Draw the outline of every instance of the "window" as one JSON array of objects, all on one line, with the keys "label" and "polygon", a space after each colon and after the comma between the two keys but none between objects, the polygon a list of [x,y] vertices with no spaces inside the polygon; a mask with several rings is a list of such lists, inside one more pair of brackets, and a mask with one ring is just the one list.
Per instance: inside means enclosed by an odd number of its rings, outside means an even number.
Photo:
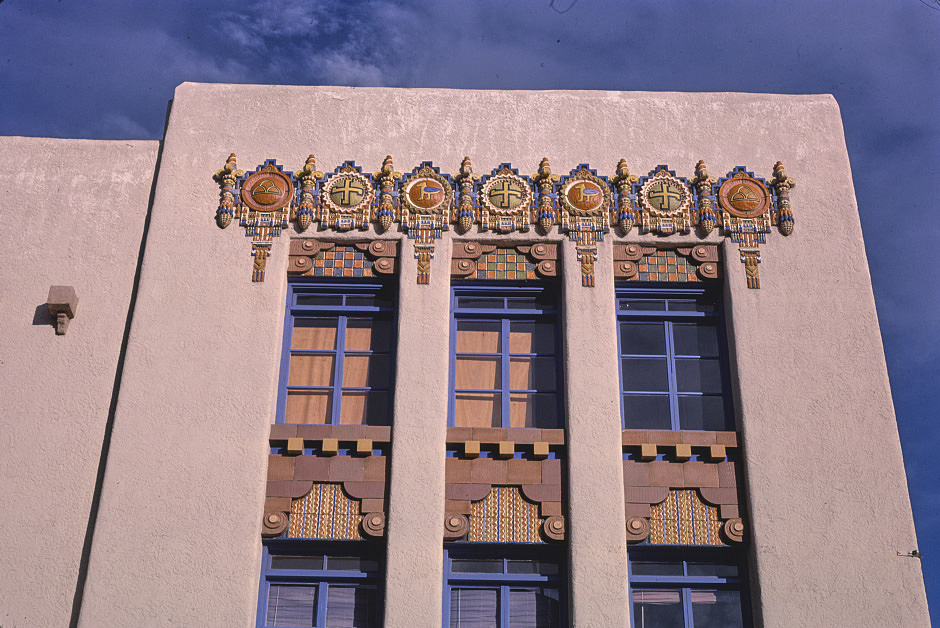
[{"label": "window", "polygon": [[550,428],[560,427],[561,380],[557,355],[559,344],[555,294],[544,286],[498,286],[477,283],[472,286],[458,286],[453,289],[451,332],[452,351],[451,376],[450,425],[458,427],[527,427]]},{"label": "window", "polygon": [[[355,553],[346,548],[335,548],[336,553],[320,553],[315,551],[317,545],[301,543],[311,552],[299,551],[296,543],[265,545],[258,618],[258,626],[266,628],[377,628],[381,626],[381,599],[379,586],[382,576],[382,561],[366,552]],[[332,550],[333,545],[319,544]]]},{"label": "window", "polygon": [[703,552],[691,560],[683,560],[662,552],[643,552],[630,550],[630,576],[633,628],[742,628],[751,624],[744,621],[747,616],[742,574],[736,562],[726,553]]},{"label": "window", "polygon": [[378,284],[332,284],[294,282],[290,284],[281,378],[281,394],[277,420],[286,423],[388,425],[390,420],[395,346],[395,297],[391,288]]},{"label": "window", "polygon": [[619,350],[624,429],[697,430],[733,430],[730,418],[725,361],[722,349],[724,342],[720,304],[715,295],[702,289],[661,290],[661,289],[618,288],[617,294]]},{"label": "window", "polygon": [[565,609],[561,593],[564,583],[561,554],[555,549],[537,552],[534,548],[507,548],[503,546],[489,546],[485,549],[453,548],[445,551],[445,571],[444,626],[451,628],[555,628],[565,625],[563,614]]}]

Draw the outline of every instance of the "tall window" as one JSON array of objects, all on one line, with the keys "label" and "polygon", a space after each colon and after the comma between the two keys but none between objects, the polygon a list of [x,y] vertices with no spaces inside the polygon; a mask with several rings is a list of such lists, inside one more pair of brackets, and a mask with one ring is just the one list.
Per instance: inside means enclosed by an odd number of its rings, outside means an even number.
[{"label": "tall window", "polygon": [[625,429],[722,430],[733,429],[723,351],[724,338],[720,305],[716,296],[702,289],[660,290],[662,289],[618,288],[619,351],[622,393],[622,412]]},{"label": "tall window", "polygon": [[285,326],[285,348],[281,371],[281,398],[279,404],[278,421],[288,423],[389,425],[395,342],[395,297],[391,288],[378,284],[325,284],[296,282],[290,284],[287,320]]},{"label": "tall window", "polygon": [[669,554],[647,553],[630,550],[630,576],[633,628],[743,628],[749,625],[746,600],[743,591],[743,575],[738,565],[725,554],[725,560],[705,552],[695,560],[683,560]]},{"label": "tall window", "polygon": [[499,546],[489,546],[485,549],[456,548],[445,551],[445,576],[447,584],[444,602],[444,626],[452,628],[555,628],[563,626],[564,600],[562,593],[565,584],[560,553],[556,551],[535,552],[530,548],[507,548]]},{"label": "tall window", "polygon": [[272,544],[264,547],[263,568],[257,626],[267,628],[378,628],[381,624],[381,605],[380,586],[382,575],[382,560],[365,552],[351,553],[347,547],[343,553],[331,554],[298,551],[297,542],[289,544]]},{"label": "tall window", "polygon": [[528,427],[551,428],[561,427],[559,406],[561,399],[561,381],[558,356],[559,343],[556,305],[557,299],[553,291],[544,286],[497,286],[477,283],[471,286],[453,287],[451,334],[452,351],[451,376],[450,425],[460,427]]}]

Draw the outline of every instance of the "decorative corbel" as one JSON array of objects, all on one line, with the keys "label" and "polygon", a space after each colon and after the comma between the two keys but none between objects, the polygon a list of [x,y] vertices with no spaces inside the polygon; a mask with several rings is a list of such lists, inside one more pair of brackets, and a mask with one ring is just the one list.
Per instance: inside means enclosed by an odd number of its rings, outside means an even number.
[{"label": "decorative corbel", "polygon": [[614,222],[618,225],[624,235],[628,235],[636,222],[635,207],[634,209],[635,195],[630,192],[633,185],[639,178],[630,174],[625,160],[621,159],[617,165],[617,173],[612,180],[618,191],[616,214]]},{"label": "decorative corbel", "polygon": [[557,220],[555,208],[555,201],[554,186],[560,179],[559,175],[552,174],[549,161],[547,157],[541,160],[537,173],[531,177],[539,189],[538,205],[535,218],[543,234],[548,234],[552,226]]},{"label": "decorative corbel", "polygon": [[244,176],[244,172],[237,169],[236,157],[235,153],[231,153],[222,169],[216,172],[213,178],[220,184],[220,201],[216,216],[216,220],[218,227],[224,229],[231,223],[234,214],[235,200],[234,188],[238,179]]},{"label": "decorative corbel", "polygon": [[459,199],[456,215],[457,228],[460,234],[467,233],[475,220],[474,185],[475,181],[479,179],[479,175],[474,174],[472,170],[471,159],[467,156],[462,160],[459,173],[454,177],[459,189]]},{"label": "decorative corbel", "polygon": [[292,214],[292,219],[296,222],[298,230],[302,232],[307,229],[313,220],[316,212],[316,182],[324,177],[323,172],[316,170],[316,162],[315,157],[312,153],[307,159],[303,169],[294,173],[295,178],[300,182],[300,201],[298,206]]},{"label": "decorative corbel", "polygon": [[707,236],[713,231],[717,223],[717,219],[714,210],[713,200],[711,195],[712,187],[717,181],[716,177],[709,176],[704,160],[699,160],[696,165],[695,170],[696,175],[692,182],[692,184],[696,190],[698,198],[698,206],[699,210],[698,223],[703,235]]},{"label": "decorative corbel", "polygon": [[385,232],[389,230],[393,222],[397,217],[397,195],[395,191],[395,181],[402,178],[402,173],[394,171],[392,156],[388,155],[384,160],[380,172],[374,175],[379,187],[379,204],[376,218],[381,232]]},{"label": "decorative corbel", "polygon": [[774,166],[774,177],[771,184],[776,194],[777,200],[777,208],[776,212],[772,214],[780,231],[785,237],[792,233],[794,226],[794,219],[790,209],[789,190],[796,186],[796,180],[788,176],[781,161],[777,161]]},{"label": "decorative corbel", "polygon": [[56,335],[66,335],[70,320],[74,318],[77,307],[78,299],[76,292],[72,286],[54,285],[50,287],[47,299],[47,307],[50,314],[55,320],[55,331]]}]

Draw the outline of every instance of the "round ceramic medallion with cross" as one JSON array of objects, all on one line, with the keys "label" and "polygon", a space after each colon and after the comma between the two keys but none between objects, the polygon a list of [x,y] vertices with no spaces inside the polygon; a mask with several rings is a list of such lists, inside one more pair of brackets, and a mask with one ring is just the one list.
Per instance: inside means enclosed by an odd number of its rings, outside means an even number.
[{"label": "round ceramic medallion with cross", "polygon": [[271,212],[279,210],[289,203],[293,192],[293,188],[290,178],[275,167],[268,165],[247,177],[241,186],[241,193],[242,201],[252,209],[261,212]]},{"label": "round ceramic medallion with cross", "polygon": [[530,206],[532,199],[532,193],[530,188],[522,177],[511,173],[503,173],[490,178],[483,186],[482,200],[487,209],[495,213],[504,215],[524,210]]},{"label": "round ceramic medallion with cross", "polygon": [[373,194],[373,187],[366,176],[358,172],[353,171],[349,172],[342,172],[329,178],[323,187],[322,202],[336,212],[350,213],[358,211],[372,200]]},{"label": "round ceramic medallion with cross", "polygon": [[754,218],[768,210],[770,205],[770,195],[763,183],[747,174],[739,171],[721,184],[718,193],[718,199],[722,208],[735,216],[745,218]]},{"label": "round ceramic medallion with cross", "polygon": [[640,198],[642,203],[652,213],[662,216],[675,215],[689,207],[691,200],[691,195],[687,187],[680,180],[664,170],[660,170],[644,183],[640,191]]}]

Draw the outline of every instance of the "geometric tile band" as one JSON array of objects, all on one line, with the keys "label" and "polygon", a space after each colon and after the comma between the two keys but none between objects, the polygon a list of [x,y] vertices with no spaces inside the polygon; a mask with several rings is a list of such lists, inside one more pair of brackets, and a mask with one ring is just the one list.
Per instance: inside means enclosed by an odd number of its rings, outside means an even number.
[{"label": "geometric tile band", "polygon": [[287,533],[287,538],[327,539],[336,540],[362,540],[360,532],[361,513],[359,501],[347,498],[340,483],[314,483],[312,489],[305,497],[293,500]]},{"label": "geometric tile band", "polygon": [[668,498],[662,503],[652,506],[650,521],[650,544],[687,545],[724,545],[719,534],[721,523],[717,507],[705,504],[699,496],[697,490],[669,490]]},{"label": "geometric tile band", "polygon": [[468,540],[472,542],[525,543],[540,543],[544,542],[539,533],[541,522],[538,505],[530,502],[521,495],[517,486],[498,486],[492,488],[488,496],[483,500],[471,503],[471,513],[469,517],[469,533]]},{"label": "geometric tile band", "polygon": [[638,281],[698,282],[697,266],[693,265],[685,257],[677,255],[676,250],[659,250],[645,257],[637,263],[637,275],[631,280]]},{"label": "geometric tile band", "polygon": [[332,249],[319,252],[315,258],[311,275],[315,276],[338,277],[373,277],[372,267],[374,262],[366,257],[364,253],[355,247],[351,246],[337,245]]},{"label": "geometric tile band", "polygon": [[499,248],[492,252],[481,257],[477,262],[475,279],[484,279],[527,280],[537,279],[536,264],[530,262],[524,254],[517,253],[515,249]]}]

